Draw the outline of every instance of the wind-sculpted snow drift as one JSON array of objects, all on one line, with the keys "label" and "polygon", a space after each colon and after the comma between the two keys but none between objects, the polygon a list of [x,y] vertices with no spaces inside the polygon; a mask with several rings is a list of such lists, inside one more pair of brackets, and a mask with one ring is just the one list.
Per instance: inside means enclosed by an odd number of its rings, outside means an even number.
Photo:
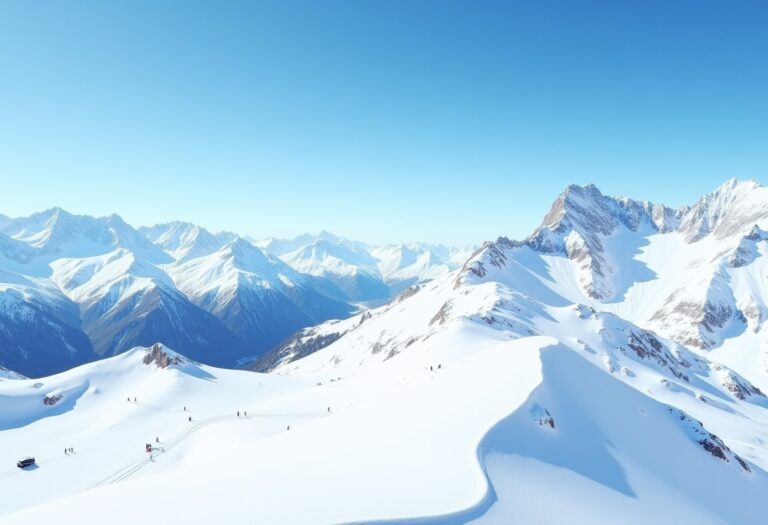
[{"label": "wind-sculpted snow drift", "polygon": [[[0,471],[0,493],[16,495],[2,519],[8,523],[83,522],[82,509],[109,511],[116,524],[152,520],[191,523],[258,520],[267,523],[706,523],[763,524],[762,500],[768,488],[768,376],[764,345],[766,280],[764,231],[768,230],[768,196],[762,186],[731,181],[690,208],[677,209],[603,196],[595,187],[569,187],[534,234],[520,242],[503,238],[483,245],[457,270],[409,287],[387,305],[299,331],[253,365],[272,374],[220,370],[195,363],[161,346],[138,350],[41,380],[14,379],[0,382],[0,407],[29,406],[5,420],[0,459],[8,465],[18,456],[37,453],[42,461],[34,472]],[[41,436],[69,436],[76,427],[85,454],[67,459]],[[172,436],[173,450],[136,458],[132,451],[158,434]],[[63,396],[52,407],[42,401],[49,393]],[[119,481],[86,491],[103,479]]]}]

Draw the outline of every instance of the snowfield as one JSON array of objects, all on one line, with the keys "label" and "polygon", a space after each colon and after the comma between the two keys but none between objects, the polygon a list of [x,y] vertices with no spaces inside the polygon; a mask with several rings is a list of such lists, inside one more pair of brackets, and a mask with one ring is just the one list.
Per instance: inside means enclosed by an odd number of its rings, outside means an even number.
[{"label": "snowfield", "polygon": [[[567,516],[570,523],[642,523],[667,520],[682,523],[760,523],[760,495],[768,491],[767,454],[759,436],[765,435],[768,414],[762,405],[734,399],[705,381],[694,386],[660,382],[656,368],[617,356],[616,366],[633,368],[632,376],[609,373],[588,350],[573,350],[549,337],[505,338],[494,330],[472,322],[458,322],[403,355],[349,377],[314,374],[312,379],[222,370],[185,362],[165,368],[143,362],[149,350],[139,349],[42,380],[17,380],[0,383],[3,415],[0,490],[5,496],[2,523],[97,523],[108,515],[111,523],[208,523],[221,521],[279,523],[353,523],[421,518],[431,523],[559,523]],[[721,460],[697,442],[709,436],[684,411],[704,421],[730,445]],[[17,458],[31,454],[37,458],[38,468],[23,471],[13,466]],[[46,406],[40,399],[52,393],[64,396],[56,405]],[[147,442],[157,449],[150,455],[143,450]],[[712,404],[701,402],[698,396],[712,397]],[[743,454],[745,469],[735,457]],[[71,445],[75,454],[63,453]]]}]

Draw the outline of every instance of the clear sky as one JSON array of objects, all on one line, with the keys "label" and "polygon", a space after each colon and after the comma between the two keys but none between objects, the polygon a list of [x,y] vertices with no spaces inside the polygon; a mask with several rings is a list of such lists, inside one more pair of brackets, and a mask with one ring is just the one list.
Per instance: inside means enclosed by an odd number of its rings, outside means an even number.
[{"label": "clear sky", "polygon": [[554,199],[568,183],[596,183],[603,191],[675,205],[690,203],[732,176],[768,181],[768,1],[468,1],[210,1],[65,1],[5,0],[0,3],[0,212],[14,217],[58,205],[73,212],[100,215],[118,213],[135,226],[177,219],[256,236],[287,236],[323,229],[368,242],[426,241],[462,244],[505,235],[522,238],[537,225]]}]

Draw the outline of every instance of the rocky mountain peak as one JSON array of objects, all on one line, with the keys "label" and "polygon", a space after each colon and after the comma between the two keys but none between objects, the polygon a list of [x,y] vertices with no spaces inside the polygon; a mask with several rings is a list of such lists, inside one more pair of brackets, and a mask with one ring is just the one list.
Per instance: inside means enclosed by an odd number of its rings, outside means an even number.
[{"label": "rocky mountain peak", "polygon": [[762,186],[753,180],[743,181],[736,179],[730,179],[712,192],[705,195],[695,203],[685,215],[680,225],[679,230],[687,242],[695,242],[713,233],[718,240],[745,233],[762,219],[768,219],[768,189]]}]

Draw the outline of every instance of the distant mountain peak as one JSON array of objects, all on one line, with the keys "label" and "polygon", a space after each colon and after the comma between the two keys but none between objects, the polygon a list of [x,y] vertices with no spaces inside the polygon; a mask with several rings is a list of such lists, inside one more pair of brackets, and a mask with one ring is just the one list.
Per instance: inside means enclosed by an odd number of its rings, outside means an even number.
[{"label": "distant mountain peak", "polygon": [[768,189],[753,180],[741,180],[733,178],[728,180],[712,192],[701,197],[686,213],[680,225],[679,230],[688,242],[695,242],[708,235],[712,234],[721,239],[736,236],[739,232],[746,233],[760,220],[768,217]]}]

